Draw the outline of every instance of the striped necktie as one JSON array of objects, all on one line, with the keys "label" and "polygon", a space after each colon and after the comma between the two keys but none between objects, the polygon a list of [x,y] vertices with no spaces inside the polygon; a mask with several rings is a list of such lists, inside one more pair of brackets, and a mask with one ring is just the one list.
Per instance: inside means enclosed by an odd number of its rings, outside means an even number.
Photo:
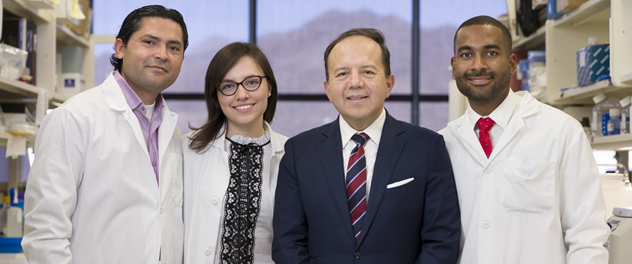
[{"label": "striped necktie", "polygon": [[356,143],[356,147],[352,151],[349,160],[346,179],[346,190],[354,234],[356,243],[357,243],[361,232],[362,221],[366,211],[366,160],[363,146],[369,138],[368,134],[362,133],[358,134],[354,134],[351,139]]}]

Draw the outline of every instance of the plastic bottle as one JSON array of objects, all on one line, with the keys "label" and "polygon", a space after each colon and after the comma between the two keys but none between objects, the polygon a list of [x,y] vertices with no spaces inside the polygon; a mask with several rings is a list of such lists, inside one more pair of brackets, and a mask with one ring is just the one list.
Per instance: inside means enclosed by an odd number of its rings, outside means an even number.
[{"label": "plastic bottle", "polygon": [[593,100],[596,104],[592,111],[593,117],[592,128],[594,136],[603,136],[608,135],[607,127],[607,123],[610,118],[610,114],[609,110],[612,108],[616,108],[620,110],[621,106],[618,98],[610,97],[606,97],[606,94],[600,93],[593,97]]},{"label": "plastic bottle", "polygon": [[622,105],[621,114],[621,126],[620,124],[621,130],[621,134],[628,133],[630,133],[630,122],[629,124],[630,118],[630,107],[632,100],[631,96],[627,96],[620,100],[621,107]]},{"label": "plastic bottle", "polygon": [[583,117],[581,123],[585,133],[588,137],[591,136],[592,132],[591,125],[588,117]]},{"label": "plastic bottle", "polygon": [[609,115],[610,119],[607,122],[607,135],[616,135],[621,133],[620,128],[621,121],[620,114],[621,110],[618,108],[611,108],[609,111]]},{"label": "plastic bottle", "polygon": [[7,220],[7,213],[8,209],[10,206],[10,197],[8,196],[4,196],[3,199],[2,207],[0,210],[0,229],[2,236],[6,236]]},{"label": "plastic bottle", "polygon": [[10,191],[11,197],[11,201],[10,206],[7,211],[7,232],[5,233],[6,237],[23,237],[23,214],[22,209],[17,206],[18,203],[17,192],[15,188],[11,188]]}]

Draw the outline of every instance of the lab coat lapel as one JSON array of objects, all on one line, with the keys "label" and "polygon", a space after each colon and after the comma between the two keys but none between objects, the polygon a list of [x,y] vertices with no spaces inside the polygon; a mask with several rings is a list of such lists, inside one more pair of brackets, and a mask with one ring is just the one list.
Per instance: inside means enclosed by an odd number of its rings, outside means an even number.
[{"label": "lab coat lapel", "polygon": [[[170,168],[166,167],[168,165],[165,156],[166,151],[169,147],[170,141],[174,138],[179,138],[180,132],[177,133],[178,136],[174,137],[174,130],[179,129],[176,127],[178,116],[176,113],[170,111],[166,103],[163,98],[163,103],[162,122],[158,130],[158,134],[159,166],[160,166],[159,173],[160,198],[160,201],[167,201],[166,197],[169,193],[167,190],[169,189],[175,175]],[[172,163],[171,166],[177,166],[173,169],[181,168],[182,167]],[[182,160],[180,157],[180,163]]]},{"label": "lab coat lapel", "polygon": [[495,145],[489,159],[490,162],[497,156],[501,153],[504,148],[509,144],[516,135],[525,125],[524,118],[525,118],[538,112],[540,105],[529,93],[522,92],[518,92],[517,94],[523,96],[508,124],[507,127],[501,136],[496,147]]},{"label": "lab coat lapel", "polygon": [[474,130],[474,124],[470,122],[469,118],[467,116],[463,115],[454,123],[454,127],[449,127],[449,129],[456,129],[460,136],[461,137],[456,137],[464,147],[468,151],[472,157],[483,157],[480,159],[475,159],[481,166],[485,166],[484,162],[488,160]]},{"label": "lab coat lapel", "polygon": [[367,210],[363,222],[361,232],[356,248],[359,246],[368,232],[376,215],[389,182],[392,176],[395,167],[405,144],[405,141],[396,137],[404,131],[400,123],[387,113],[379,145],[372,178],[370,193],[368,199]]},{"label": "lab coat lapel", "polygon": [[272,200],[274,205],[274,202],[278,172],[279,166],[276,166],[279,164],[282,157],[284,153],[284,148],[283,144],[279,138],[279,136],[273,132],[271,128],[267,122],[265,122],[266,129],[270,132],[270,138],[271,142],[270,143],[272,147],[272,156],[270,162],[270,166],[269,189]]},{"label": "lab coat lapel", "polygon": [[150,159],[150,158],[139,122],[137,118],[129,106],[122,91],[120,87],[116,81],[112,73],[111,73],[105,81],[104,84],[104,95],[109,107],[113,110],[121,113],[132,129],[133,133],[141,147],[147,158]]},{"label": "lab coat lapel", "polygon": [[327,183],[337,209],[344,222],[348,223],[348,225],[344,227],[347,231],[349,240],[354,238],[348,204],[347,200],[344,176],[344,169],[342,151],[341,135],[338,118],[336,120],[323,128],[322,135],[318,141],[318,147],[320,158]]},{"label": "lab coat lapel", "polygon": [[163,99],[162,122],[158,130],[158,136],[159,158],[159,164],[162,166],[166,150],[168,148],[169,144],[173,137],[174,131],[176,129],[178,114],[170,111],[165,101]]}]

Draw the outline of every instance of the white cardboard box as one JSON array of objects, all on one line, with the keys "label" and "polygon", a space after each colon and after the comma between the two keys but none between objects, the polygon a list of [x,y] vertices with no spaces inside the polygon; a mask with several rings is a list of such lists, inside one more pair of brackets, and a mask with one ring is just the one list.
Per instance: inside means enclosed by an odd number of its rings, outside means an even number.
[{"label": "white cardboard box", "polygon": [[83,75],[79,73],[62,73],[62,81],[61,94],[64,96],[70,97],[81,92],[85,90],[85,79]]}]

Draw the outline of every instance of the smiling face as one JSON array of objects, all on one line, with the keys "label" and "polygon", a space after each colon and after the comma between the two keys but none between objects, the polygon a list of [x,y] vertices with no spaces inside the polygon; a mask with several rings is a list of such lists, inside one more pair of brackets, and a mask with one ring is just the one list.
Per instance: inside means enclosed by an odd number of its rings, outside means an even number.
[{"label": "smiling face", "polygon": [[385,71],[382,62],[380,46],[373,40],[363,36],[351,36],[342,40],[332,49],[328,59],[328,69],[329,81],[324,81],[324,87],[328,97],[343,118],[350,126],[358,131],[362,131],[376,120],[381,113],[385,99],[389,97],[395,81],[393,75],[385,76]]},{"label": "smiling face", "polygon": [[117,58],[123,59],[123,65],[121,69],[121,75],[135,92],[138,94],[145,104],[152,104],[159,93],[173,84],[179,74],[184,55],[181,25],[174,21],[169,19],[154,17],[146,17],[141,20],[139,29],[132,34],[126,46],[120,38],[115,41],[115,50]]},{"label": "smiling face", "polygon": [[[232,96],[227,96],[216,90],[217,95],[221,109],[227,119],[228,128],[227,129],[227,138],[236,135],[241,135],[245,137],[257,138],[264,134],[263,121],[263,116],[267,106],[267,99],[271,88],[266,78],[263,78],[260,87],[254,91],[248,91],[241,85],[237,86],[237,91]],[[264,76],[263,69],[249,56],[243,56],[237,62],[226,74],[222,81],[229,81],[239,83],[252,76]]]},{"label": "smiling face", "polygon": [[460,92],[467,97],[472,109],[481,115],[485,116],[490,114],[505,99],[509,92],[510,79],[516,68],[516,56],[507,49],[503,42],[503,34],[500,28],[489,25],[472,25],[460,29],[456,37],[456,48],[455,57],[451,58],[452,72],[452,77],[456,80],[457,86]]}]

